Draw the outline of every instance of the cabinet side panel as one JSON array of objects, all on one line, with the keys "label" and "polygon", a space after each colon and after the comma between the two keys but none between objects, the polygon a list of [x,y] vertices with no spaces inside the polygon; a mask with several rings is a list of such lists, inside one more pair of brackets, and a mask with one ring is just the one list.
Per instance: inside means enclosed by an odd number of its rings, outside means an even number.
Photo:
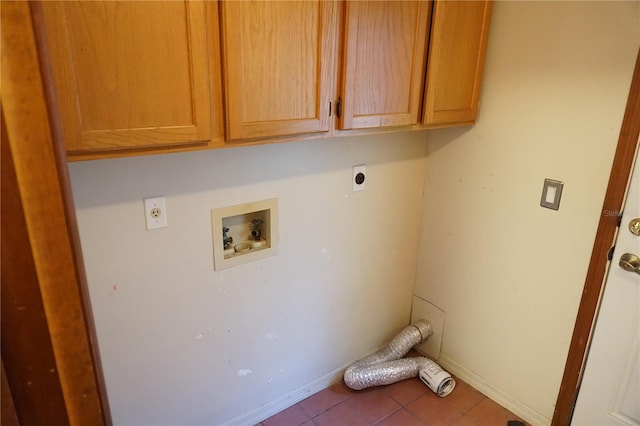
[{"label": "cabinet side panel", "polygon": [[225,137],[224,132],[224,108],[223,103],[222,72],[220,38],[219,15],[218,1],[209,1],[205,3],[205,14],[207,21],[207,32],[208,54],[208,65],[210,81],[211,105],[211,142],[213,146],[223,146]]}]

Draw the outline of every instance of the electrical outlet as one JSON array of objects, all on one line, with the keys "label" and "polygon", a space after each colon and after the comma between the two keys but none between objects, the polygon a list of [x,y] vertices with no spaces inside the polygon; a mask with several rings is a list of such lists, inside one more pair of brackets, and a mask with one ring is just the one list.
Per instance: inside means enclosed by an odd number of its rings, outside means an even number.
[{"label": "electrical outlet", "polygon": [[366,164],[359,165],[353,166],[352,185],[352,192],[362,191],[366,189]]},{"label": "electrical outlet", "polygon": [[163,228],[167,227],[167,215],[165,197],[155,197],[153,198],[147,198],[143,199],[145,213],[146,229],[151,230]]}]

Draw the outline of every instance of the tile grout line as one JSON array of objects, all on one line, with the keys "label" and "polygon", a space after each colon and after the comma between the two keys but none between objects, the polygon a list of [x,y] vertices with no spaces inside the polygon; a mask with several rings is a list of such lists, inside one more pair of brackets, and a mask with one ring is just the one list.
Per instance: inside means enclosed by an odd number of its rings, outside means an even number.
[{"label": "tile grout line", "polygon": [[332,405],[331,405],[322,411],[318,413],[314,416],[311,416],[306,413],[306,410],[305,412],[312,422],[316,425],[315,419],[332,409],[352,398],[355,394],[350,394],[347,397],[339,401]]},{"label": "tile grout line", "polygon": [[397,412],[405,408],[406,407],[402,406],[398,403],[399,407],[397,408],[393,411],[377,421],[378,422],[372,423],[369,424],[375,425],[379,424],[389,417],[396,413]]},{"label": "tile grout line", "polygon": [[465,413],[461,412],[460,411],[460,416],[448,423],[448,426],[450,426],[457,422],[464,417],[465,417]]},{"label": "tile grout line", "polygon": [[486,399],[488,399],[486,396],[482,395],[482,396],[476,403],[472,405],[468,408],[464,410],[461,409],[456,406],[445,399],[445,403],[446,402],[452,407],[458,410],[464,415],[465,415],[482,402]]}]

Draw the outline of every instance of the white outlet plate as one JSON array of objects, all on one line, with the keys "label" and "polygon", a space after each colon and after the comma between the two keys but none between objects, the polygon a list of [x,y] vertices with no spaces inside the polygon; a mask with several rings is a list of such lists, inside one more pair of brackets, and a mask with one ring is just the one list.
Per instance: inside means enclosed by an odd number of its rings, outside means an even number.
[{"label": "white outlet plate", "polygon": [[147,198],[143,199],[145,215],[146,229],[149,230],[153,230],[167,227],[167,214],[165,197],[155,197],[151,198]]},{"label": "white outlet plate", "polygon": [[411,318],[411,323],[415,323],[421,319],[425,319],[431,323],[433,328],[433,334],[424,342],[415,347],[416,350],[434,360],[438,359],[440,355],[444,324],[444,312],[436,306],[429,302],[414,295],[413,300]]},{"label": "white outlet plate", "polygon": [[[366,164],[359,165],[353,166],[352,181],[352,192],[362,191],[366,189]],[[362,174],[365,178],[361,181],[357,180],[358,174]]]}]

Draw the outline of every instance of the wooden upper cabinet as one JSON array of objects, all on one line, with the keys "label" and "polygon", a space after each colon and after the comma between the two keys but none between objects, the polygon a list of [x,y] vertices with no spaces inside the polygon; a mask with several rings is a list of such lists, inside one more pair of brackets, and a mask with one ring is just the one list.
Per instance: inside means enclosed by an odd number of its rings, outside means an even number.
[{"label": "wooden upper cabinet", "polygon": [[[212,137],[212,120],[221,115],[221,111],[212,114],[211,101],[212,94],[210,64],[214,75],[218,63],[208,40],[205,3],[195,1],[159,1],[155,2],[123,1],[62,1],[58,2],[42,2],[42,12],[45,24],[45,35],[52,66],[55,95],[62,123],[63,136],[69,155],[100,151],[206,144]],[[212,36],[217,37],[215,28],[211,28]]]},{"label": "wooden upper cabinet", "polygon": [[[343,134],[335,129],[369,129],[424,124],[429,127],[473,124],[476,118],[491,6],[491,1],[421,0],[395,1],[352,0],[246,1],[143,1],[82,0],[78,1],[45,1],[32,3],[38,35],[43,61],[55,109],[70,160],[219,147],[228,144],[266,143],[278,138],[302,138]],[[340,98],[341,116],[334,115]]]},{"label": "wooden upper cabinet", "polygon": [[221,1],[221,21],[222,29],[227,139],[232,140],[324,132],[330,132],[330,105],[335,95],[339,5],[336,1]]},{"label": "wooden upper cabinet", "polygon": [[422,99],[429,24],[431,12],[431,1],[350,1],[345,4],[342,88],[341,88],[343,111],[339,124],[341,129],[351,129],[392,126],[410,125],[418,123]]},{"label": "wooden upper cabinet", "polygon": [[441,126],[471,124],[475,123],[477,112],[485,53],[487,42],[492,1],[472,1],[436,0],[434,6],[430,45],[427,69],[424,111],[424,124],[431,126]]}]

